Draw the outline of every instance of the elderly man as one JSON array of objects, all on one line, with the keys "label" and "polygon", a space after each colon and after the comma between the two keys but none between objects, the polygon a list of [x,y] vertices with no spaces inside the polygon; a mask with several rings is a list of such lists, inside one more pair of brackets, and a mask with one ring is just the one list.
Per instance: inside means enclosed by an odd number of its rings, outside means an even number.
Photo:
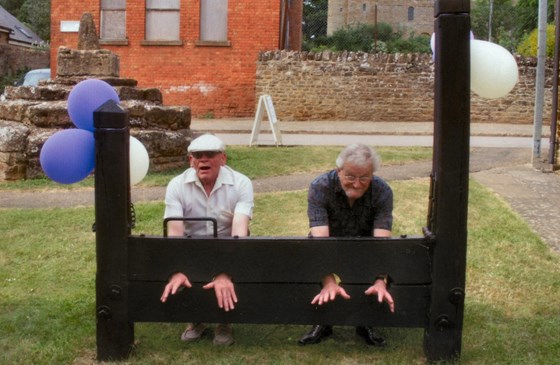
[{"label": "elderly man", "polygon": [[[247,236],[253,208],[253,190],[251,182],[248,177],[226,166],[227,159],[224,142],[209,133],[194,139],[188,147],[189,168],[180,175],[171,180],[167,188],[165,202],[165,217],[214,217],[218,223],[218,236]],[[233,310],[237,301],[234,285],[227,273],[220,273],[202,288],[215,290],[218,306],[226,311]],[[212,234],[212,227],[209,222],[201,221],[192,222],[170,221],[168,225],[168,236],[203,236]],[[161,296],[161,301],[165,303],[170,295],[174,295],[182,287],[190,288],[192,286],[187,276],[183,273],[173,273]],[[231,324],[219,324],[215,327],[213,344],[218,345],[230,345],[234,343]],[[202,322],[188,325],[181,337],[183,341],[190,342],[198,340],[207,327]]]},{"label": "elderly man", "polygon": [[[391,237],[393,200],[392,190],[386,182],[374,175],[380,164],[380,158],[373,149],[361,144],[354,144],[346,147],[339,155],[336,161],[337,168],[317,177],[310,185],[308,196],[308,213],[310,228],[310,234],[314,237],[362,237],[366,236],[383,237]],[[342,286],[340,278],[334,273],[322,278],[322,290],[313,299],[311,303],[321,305],[334,301],[337,295],[347,299],[351,299]],[[394,301],[387,289],[389,277],[381,273],[372,273],[373,283],[365,292],[366,295],[376,295],[380,303],[384,301],[389,305],[390,310],[394,313]],[[297,342],[302,345],[315,344],[332,334],[332,326],[316,325]],[[356,332],[370,345],[385,346],[385,340],[371,327],[357,327]]]}]

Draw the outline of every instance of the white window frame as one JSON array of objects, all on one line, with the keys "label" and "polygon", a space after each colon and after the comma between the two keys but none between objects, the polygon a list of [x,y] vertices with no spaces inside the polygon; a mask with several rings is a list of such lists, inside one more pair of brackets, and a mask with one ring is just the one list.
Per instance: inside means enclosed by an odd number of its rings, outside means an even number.
[{"label": "white window frame", "polygon": [[171,45],[176,44],[182,44],[180,37],[181,0],[146,0],[145,40],[141,44],[167,44]]},{"label": "white window frame", "polygon": [[200,22],[199,39],[196,45],[221,46],[230,46],[231,44],[228,38],[228,0],[200,0]]},{"label": "white window frame", "polygon": [[124,41],[126,42],[127,38],[126,31],[126,0],[100,0],[100,42],[105,43]]}]

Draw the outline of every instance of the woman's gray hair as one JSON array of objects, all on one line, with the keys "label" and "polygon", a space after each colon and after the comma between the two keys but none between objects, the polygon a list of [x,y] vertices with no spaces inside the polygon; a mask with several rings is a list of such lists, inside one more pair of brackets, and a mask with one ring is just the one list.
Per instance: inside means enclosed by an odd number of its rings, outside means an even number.
[{"label": "woman's gray hair", "polygon": [[340,153],[336,160],[336,166],[340,169],[347,163],[362,167],[369,166],[373,166],[373,172],[375,172],[380,168],[381,162],[381,158],[374,149],[366,145],[362,144],[352,144],[345,147]]}]

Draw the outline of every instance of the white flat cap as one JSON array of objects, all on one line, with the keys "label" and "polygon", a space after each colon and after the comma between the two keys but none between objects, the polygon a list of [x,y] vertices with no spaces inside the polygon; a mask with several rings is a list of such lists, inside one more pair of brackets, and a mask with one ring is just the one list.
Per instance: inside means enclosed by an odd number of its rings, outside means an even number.
[{"label": "white flat cap", "polygon": [[189,153],[193,152],[206,151],[216,151],[225,152],[225,144],[217,137],[213,135],[209,134],[205,134],[192,140],[188,148]]}]

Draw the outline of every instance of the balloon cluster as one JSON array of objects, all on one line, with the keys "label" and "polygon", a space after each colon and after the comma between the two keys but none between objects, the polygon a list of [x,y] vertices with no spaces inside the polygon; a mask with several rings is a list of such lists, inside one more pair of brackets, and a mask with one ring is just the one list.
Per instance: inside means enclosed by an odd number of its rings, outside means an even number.
[{"label": "balloon cluster", "polygon": [[[492,99],[502,97],[508,94],[515,86],[518,81],[518,68],[516,60],[511,53],[501,46],[494,43],[480,40],[475,40],[471,31],[470,50],[470,72],[471,90],[479,96]],[[435,34],[432,34],[430,43],[433,55],[435,56]]]},{"label": "balloon cluster", "polygon": [[[59,183],[68,184],[79,182],[92,173],[95,167],[95,148],[93,112],[110,99],[119,104],[119,98],[114,88],[106,82],[95,79],[88,79],[77,84],[71,91],[68,98],[68,113],[73,123],[78,129],[67,129],[55,133],[47,139],[40,152],[40,163],[43,170],[49,178]],[[130,137],[130,180],[132,185],[141,181],[147,173],[149,165],[149,157],[146,149],[142,143],[134,137]]]}]

